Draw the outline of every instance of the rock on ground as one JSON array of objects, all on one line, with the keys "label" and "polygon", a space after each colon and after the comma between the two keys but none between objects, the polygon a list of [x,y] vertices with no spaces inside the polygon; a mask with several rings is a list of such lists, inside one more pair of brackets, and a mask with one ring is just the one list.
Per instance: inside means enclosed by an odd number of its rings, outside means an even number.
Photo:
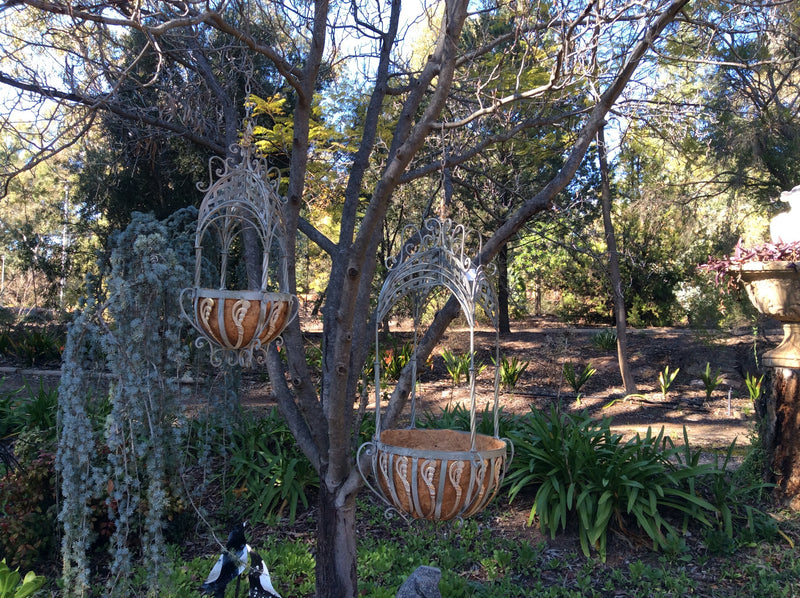
[{"label": "rock on ground", "polygon": [[435,567],[425,566],[420,566],[411,574],[399,588],[396,598],[442,598],[438,586],[441,576],[441,570]]}]

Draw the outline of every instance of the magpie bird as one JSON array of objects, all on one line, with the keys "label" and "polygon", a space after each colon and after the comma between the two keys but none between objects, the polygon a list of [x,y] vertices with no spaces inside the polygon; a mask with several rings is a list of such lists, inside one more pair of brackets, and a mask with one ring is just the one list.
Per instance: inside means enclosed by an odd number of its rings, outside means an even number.
[{"label": "magpie bird", "polygon": [[229,534],[225,549],[220,556],[201,588],[204,593],[213,594],[214,598],[224,598],[226,585],[243,573],[246,567],[249,547],[246,542],[245,533],[246,521],[234,525]]},{"label": "magpie bird", "polygon": [[250,572],[248,576],[249,584],[249,598],[282,598],[273,587],[268,569],[258,553],[249,548],[251,562],[250,567]]}]

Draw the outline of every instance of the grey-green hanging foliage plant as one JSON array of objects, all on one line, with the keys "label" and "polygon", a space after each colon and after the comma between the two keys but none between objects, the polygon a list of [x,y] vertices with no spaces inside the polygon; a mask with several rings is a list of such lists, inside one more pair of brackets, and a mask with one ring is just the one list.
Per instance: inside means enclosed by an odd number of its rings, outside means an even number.
[{"label": "grey-green hanging foliage plant", "polygon": [[[180,377],[187,367],[191,349],[185,339],[187,326],[181,319],[177,293],[190,284],[195,210],[183,210],[161,223],[150,215],[135,214],[129,227],[112,238],[111,267],[103,294],[95,292],[70,327],[63,358],[63,374],[59,389],[60,425],[57,465],[61,478],[61,506],[63,574],[65,597],[90,595],[90,551],[99,537],[92,520],[97,518],[97,505],[105,502],[110,563],[105,596],[129,596],[133,567],[139,558],[148,572],[149,594],[155,594],[165,563],[164,517],[172,499],[182,492],[173,482],[179,478],[182,429]],[[98,370],[110,377],[107,398],[96,387]],[[111,409],[98,410],[97,403],[106,400]],[[104,422],[95,414],[106,412]]]}]

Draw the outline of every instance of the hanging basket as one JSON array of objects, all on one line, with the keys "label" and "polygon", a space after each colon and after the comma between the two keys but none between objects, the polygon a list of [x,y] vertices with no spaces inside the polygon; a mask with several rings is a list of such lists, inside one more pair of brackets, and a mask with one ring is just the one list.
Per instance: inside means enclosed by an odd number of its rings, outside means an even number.
[{"label": "hanging basket", "polygon": [[193,293],[194,316],[197,323],[207,337],[226,350],[234,351],[253,345],[257,340],[260,346],[265,346],[279,336],[295,311],[296,297],[290,294],[254,291],[234,291],[204,288],[187,289]]},{"label": "hanging basket", "polygon": [[[471,516],[483,510],[498,492],[513,454],[513,446],[509,440],[498,438],[499,388],[499,337],[495,296],[481,266],[475,266],[464,251],[465,228],[448,220],[429,219],[421,231],[407,227],[416,242],[404,244],[399,261],[392,266],[379,296],[376,321],[380,323],[398,301],[406,297],[412,298],[415,328],[414,350],[409,360],[412,378],[411,403],[411,428],[383,430],[381,426],[381,408],[379,330],[376,324],[375,377],[376,407],[376,432],[372,441],[362,444],[357,455],[357,465],[365,484],[391,508],[404,516],[435,521],[444,521]],[[457,298],[470,327],[470,432],[445,429],[419,429],[415,427],[416,373],[416,341],[421,311],[427,303],[432,290],[444,287]],[[475,308],[482,305],[495,326],[494,437],[476,433],[474,341]]]},{"label": "hanging basket", "polygon": [[383,431],[379,440],[361,448],[374,454],[373,474],[380,489],[379,493],[397,510],[418,519],[437,521],[447,521],[457,517],[468,517],[484,509],[498,492],[506,468],[507,444],[505,440],[479,434],[475,438],[475,450],[471,450],[470,434],[454,430],[418,429],[395,429]]},{"label": "hanging basket", "polygon": [[[209,164],[211,176],[200,207],[195,242],[195,273],[194,286],[183,290],[180,300],[184,315],[199,333],[198,345],[209,344],[212,363],[220,366],[224,359],[229,363],[250,366],[254,358],[261,360],[268,344],[276,340],[298,311],[298,298],[288,292],[289,287],[286,260],[286,233],[282,211],[285,200],[279,193],[280,174],[277,170],[268,168],[265,159],[252,156],[251,129],[248,124],[242,144],[231,147],[231,157],[224,160],[213,157]],[[241,288],[242,282],[256,280],[252,288]],[[261,254],[248,260],[248,250]]]}]

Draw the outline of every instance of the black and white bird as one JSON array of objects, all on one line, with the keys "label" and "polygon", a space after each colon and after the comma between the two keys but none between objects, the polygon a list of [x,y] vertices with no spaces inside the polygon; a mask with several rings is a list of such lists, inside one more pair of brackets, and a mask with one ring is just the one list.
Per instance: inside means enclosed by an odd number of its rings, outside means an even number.
[{"label": "black and white bird", "polygon": [[275,590],[272,584],[270,575],[267,567],[258,553],[249,548],[250,554],[250,572],[248,576],[249,584],[249,598],[281,598],[280,594]]},{"label": "black and white bird", "polygon": [[213,594],[214,598],[224,598],[226,586],[234,579],[243,573],[247,566],[249,546],[246,541],[245,532],[246,522],[242,522],[235,525],[231,530],[224,550],[215,564],[201,588],[204,593]]}]

